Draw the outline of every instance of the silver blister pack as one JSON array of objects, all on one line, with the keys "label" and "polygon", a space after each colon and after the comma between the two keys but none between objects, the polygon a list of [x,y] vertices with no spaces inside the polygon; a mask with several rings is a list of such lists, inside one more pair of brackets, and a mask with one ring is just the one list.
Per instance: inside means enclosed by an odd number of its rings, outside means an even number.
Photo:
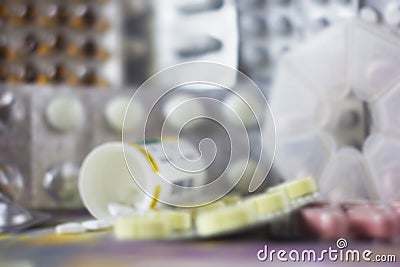
[{"label": "silver blister pack", "polygon": [[[21,175],[14,197],[20,202],[33,208],[73,208],[82,207],[77,189],[77,175],[83,159],[96,146],[111,141],[121,141],[122,123],[127,105],[135,90],[72,90],[67,87],[54,88],[50,87],[20,86],[2,86],[2,97],[10,92],[14,99],[8,106],[8,114],[2,106],[2,118],[1,148],[2,152],[1,165],[14,167]],[[124,142],[140,142],[144,140],[160,139],[166,133],[173,137],[182,137],[190,142],[207,156],[213,157],[207,176],[212,180],[222,176],[233,186],[235,180],[244,175],[246,181],[240,190],[247,192],[250,180],[257,173],[258,181],[263,181],[270,167],[268,161],[258,163],[262,152],[262,141],[261,128],[268,120],[269,109],[263,102],[262,93],[258,91],[248,94],[249,86],[235,87],[232,92],[224,88],[212,87],[199,89],[191,88],[177,88],[165,94],[160,94],[164,90],[154,87],[139,91],[129,109],[133,111],[125,123],[125,135]],[[240,118],[246,103],[255,108],[255,113],[249,118],[247,112]],[[180,130],[182,119],[192,120],[194,113],[202,118],[187,122],[188,127]],[[18,115],[19,110],[23,111],[23,115]],[[242,118],[245,125],[239,123]]]},{"label": "silver blister pack", "polygon": [[[152,0],[154,13],[152,27],[152,42],[153,46],[152,61],[152,72],[157,72],[174,65],[192,61],[206,61],[219,63],[230,67],[236,69],[238,64],[239,35],[237,27],[237,12],[234,0],[193,0],[189,1],[169,0]],[[234,85],[236,78],[234,75],[231,79],[231,85]]]}]

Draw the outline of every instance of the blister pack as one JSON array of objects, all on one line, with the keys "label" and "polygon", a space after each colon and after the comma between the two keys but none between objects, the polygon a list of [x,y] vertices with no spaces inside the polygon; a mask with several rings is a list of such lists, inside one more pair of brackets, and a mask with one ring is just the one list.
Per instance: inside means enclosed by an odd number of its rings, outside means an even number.
[{"label": "blister pack", "polygon": [[121,33],[120,6],[118,1],[88,1],[84,2],[74,1],[43,1],[1,1],[0,6],[1,12],[0,16],[1,32],[0,45],[2,53],[1,60],[6,62],[0,65],[1,79],[7,83],[16,84],[26,83],[45,84],[65,84],[71,86],[89,86],[106,87],[122,83],[122,71],[121,48],[122,38]]}]

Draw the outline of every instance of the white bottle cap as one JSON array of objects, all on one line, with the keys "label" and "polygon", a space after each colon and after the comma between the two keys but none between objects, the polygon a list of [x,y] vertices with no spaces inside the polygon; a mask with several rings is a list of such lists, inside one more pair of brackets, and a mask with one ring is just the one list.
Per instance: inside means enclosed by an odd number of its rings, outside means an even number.
[{"label": "white bottle cap", "polygon": [[[94,149],[85,159],[81,167],[78,186],[81,198],[84,204],[91,214],[98,219],[109,220],[114,219],[108,208],[110,203],[121,203],[138,207],[138,204],[149,203],[152,199],[144,193],[138,186],[130,173],[124,158],[124,144],[116,142],[104,144]],[[125,149],[125,153],[126,161],[134,162],[135,168],[132,173],[136,180],[140,180],[140,185],[144,184],[150,186],[149,180],[144,180],[145,177],[149,177],[149,173],[145,166],[148,166],[146,159],[137,149]],[[126,144],[125,147],[130,147]]]}]

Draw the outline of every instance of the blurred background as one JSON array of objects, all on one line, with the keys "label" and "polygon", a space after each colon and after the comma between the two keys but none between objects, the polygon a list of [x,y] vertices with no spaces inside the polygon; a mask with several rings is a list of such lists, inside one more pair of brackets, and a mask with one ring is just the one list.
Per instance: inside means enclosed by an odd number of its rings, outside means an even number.
[{"label": "blurred background", "polygon": [[[95,147],[105,142],[121,140],[123,116],[130,98],[143,82],[156,73],[174,65],[196,61],[215,62],[244,73],[229,76],[230,86],[241,94],[247,94],[243,76],[252,79],[270,104],[276,127],[276,152],[272,170],[260,190],[282,182],[312,176],[317,180],[322,201],[335,204],[347,201],[371,201],[398,206],[400,138],[398,114],[400,101],[400,0],[98,0],[0,0],[0,229],[9,230],[11,216],[25,214],[19,223],[12,218],[11,227],[29,227],[36,222],[26,214],[28,210],[39,211],[42,220],[66,218],[85,211],[78,190],[78,175],[83,159]],[[251,145],[251,159],[263,152],[261,135],[269,126],[264,112],[255,115],[263,121],[260,125],[245,125]],[[174,96],[197,96],[210,97],[226,102],[228,98],[219,88],[195,91],[184,88]],[[202,131],[196,130],[192,137],[195,142],[204,138],[219,136],[219,145],[226,146],[221,130],[216,126],[206,124]],[[166,114],[161,110],[154,120],[150,136],[155,139]],[[135,126],[143,124],[139,108],[133,121],[131,141],[140,141],[140,133],[135,133]],[[245,186],[235,191],[244,194],[256,168],[252,165],[245,173]],[[227,154],[222,150],[218,163],[222,165]],[[250,107],[259,105],[256,98]],[[338,220],[336,211],[329,214]]]}]

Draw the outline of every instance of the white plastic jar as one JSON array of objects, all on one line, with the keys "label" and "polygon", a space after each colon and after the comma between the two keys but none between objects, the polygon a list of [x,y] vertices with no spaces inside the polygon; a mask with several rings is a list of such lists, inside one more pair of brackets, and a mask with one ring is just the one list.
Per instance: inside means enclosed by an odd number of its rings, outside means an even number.
[{"label": "white plastic jar", "polygon": [[182,140],[172,140],[161,142],[151,142],[144,145],[116,142],[105,143],[97,147],[88,154],[81,167],[79,177],[79,192],[84,205],[95,218],[105,220],[114,220],[113,215],[108,211],[109,204],[119,204],[129,206],[140,211],[146,210],[159,201],[168,204],[169,200],[187,197],[184,190],[177,190],[177,185],[181,187],[194,187],[204,185],[207,177],[204,171],[196,172],[187,171],[195,169],[201,170],[203,164],[198,160],[199,152],[190,144]]}]

